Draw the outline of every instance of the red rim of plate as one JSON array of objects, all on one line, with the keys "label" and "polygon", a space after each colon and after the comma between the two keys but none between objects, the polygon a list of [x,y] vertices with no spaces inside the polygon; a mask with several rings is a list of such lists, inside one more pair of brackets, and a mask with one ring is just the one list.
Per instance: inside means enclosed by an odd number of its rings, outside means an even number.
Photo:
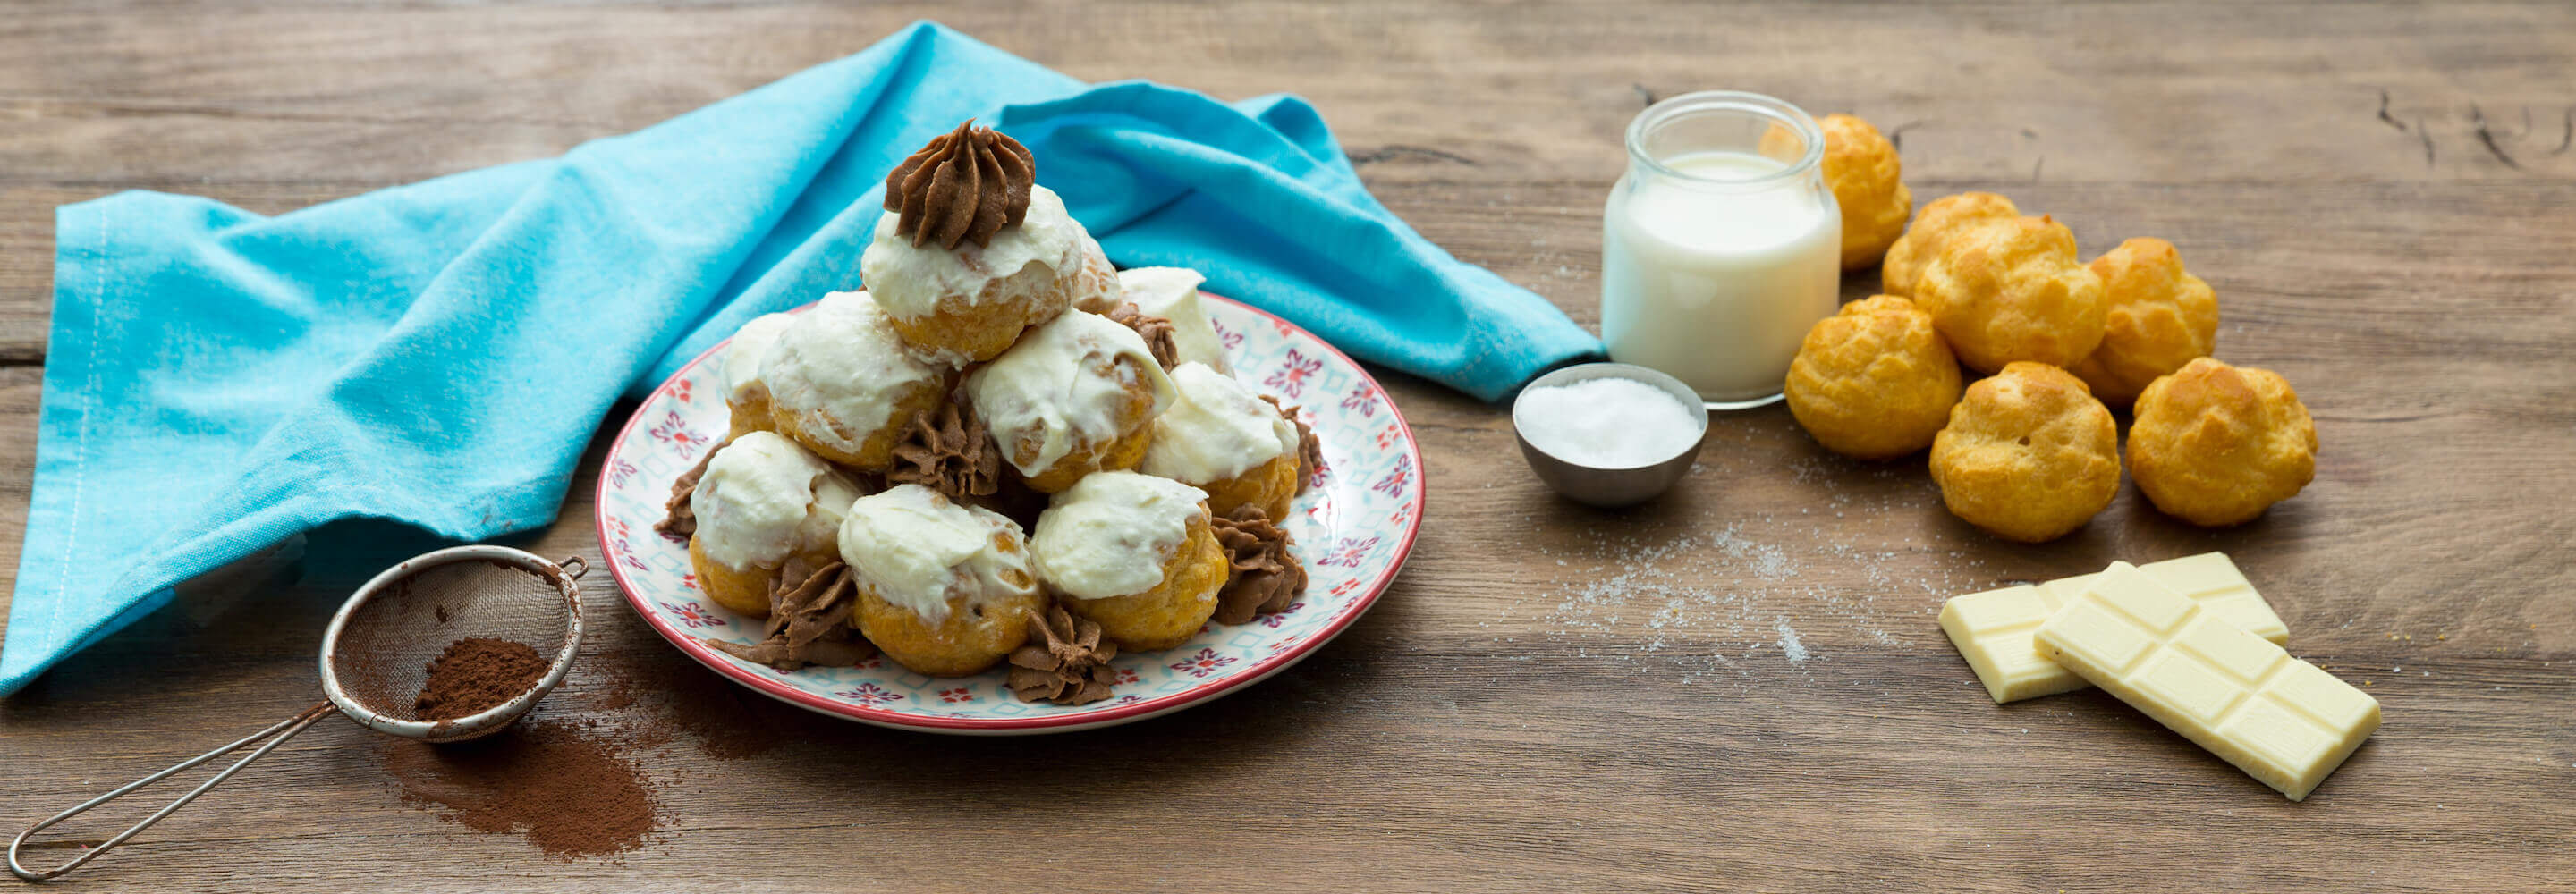
[{"label": "red rim of plate", "polygon": [[[647,609],[619,561],[604,561],[626,602],[655,632],[697,662],[735,682],[809,710],[890,726],[934,730],[1021,730],[1068,726],[1091,727],[1162,712],[1221,695],[1241,686],[1263,680],[1334,639],[1377,601],[1405,565],[1422,525],[1427,502],[1427,481],[1418,442],[1400,409],[1364,367],[1324,339],[1276,315],[1229,298],[1202,291],[1202,295],[1266,318],[1285,331],[1304,334],[1350,367],[1382,400],[1402,433],[1411,467],[1423,476],[1414,490],[1407,526],[1384,570],[1342,611],[1298,645],[1266,657],[1233,674],[1210,684],[1106,710],[1046,716],[1006,718],[960,718],[924,716],[836,701],[795,688],[739,665]],[[594,492],[594,529],[603,549],[609,541],[606,529],[610,477],[602,474]],[[654,403],[691,370],[727,346],[729,337],[704,351],[651,392],[642,404]],[[612,464],[644,415],[640,404],[612,441],[603,465]],[[811,303],[789,312],[802,312]]]}]

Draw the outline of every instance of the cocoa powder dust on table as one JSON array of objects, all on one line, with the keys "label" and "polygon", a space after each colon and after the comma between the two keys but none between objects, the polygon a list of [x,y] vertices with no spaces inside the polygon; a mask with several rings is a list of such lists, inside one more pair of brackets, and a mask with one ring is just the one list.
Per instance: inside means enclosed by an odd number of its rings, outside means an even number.
[{"label": "cocoa powder dust on table", "polygon": [[454,641],[427,668],[426,680],[414,703],[417,719],[428,721],[443,721],[465,717],[502,704],[532,689],[544,675],[550,663],[532,647],[520,642],[489,638],[468,638]]},{"label": "cocoa powder dust on table", "polygon": [[387,740],[381,755],[405,802],[443,809],[442,818],[480,832],[519,832],[550,858],[612,857],[639,847],[667,820],[650,782],[620,744],[581,725],[531,718],[486,738],[442,745],[406,740]]}]

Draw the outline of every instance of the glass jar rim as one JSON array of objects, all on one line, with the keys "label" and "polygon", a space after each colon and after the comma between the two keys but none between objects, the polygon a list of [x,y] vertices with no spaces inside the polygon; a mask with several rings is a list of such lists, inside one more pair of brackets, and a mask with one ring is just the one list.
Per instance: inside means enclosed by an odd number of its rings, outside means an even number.
[{"label": "glass jar rim", "polygon": [[[1660,175],[1695,184],[1732,187],[1764,185],[1802,176],[1819,167],[1824,149],[1821,128],[1807,112],[1793,104],[1771,96],[1746,91],[1716,90],[1681,94],[1658,101],[1637,114],[1625,131],[1625,146],[1633,162]],[[1687,115],[1720,111],[1737,112],[1767,118],[1794,131],[1804,142],[1803,155],[1776,171],[1749,177],[1711,177],[1677,170],[1647,152],[1642,142],[1651,129]]]}]

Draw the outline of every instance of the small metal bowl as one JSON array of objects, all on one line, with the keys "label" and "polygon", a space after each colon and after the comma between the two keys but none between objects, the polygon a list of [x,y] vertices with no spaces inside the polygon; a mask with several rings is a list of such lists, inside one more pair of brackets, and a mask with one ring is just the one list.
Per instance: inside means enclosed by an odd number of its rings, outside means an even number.
[{"label": "small metal bowl", "polygon": [[1533,445],[1524,432],[1519,397],[1513,407],[1513,426],[1522,454],[1536,475],[1556,492],[1570,499],[1596,507],[1611,508],[1633,505],[1660,495],[1686,475],[1698,454],[1709,423],[1700,395],[1685,383],[1663,372],[1630,364],[1603,362],[1570,366],[1542,375],[1523,388],[1523,396],[1533,389],[1604,378],[1625,378],[1651,385],[1668,392],[1685,407],[1704,409],[1695,416],[1699,435],[1686,450],[1668,459],[1642,466],[1625,468],[1598,468],[1578,464],[1550,454]]}]

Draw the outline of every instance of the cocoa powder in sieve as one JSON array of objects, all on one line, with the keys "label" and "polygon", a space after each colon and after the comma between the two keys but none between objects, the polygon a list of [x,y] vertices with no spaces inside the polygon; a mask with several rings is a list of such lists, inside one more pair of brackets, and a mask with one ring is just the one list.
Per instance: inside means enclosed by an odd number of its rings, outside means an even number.
[{"label": "cocoa powder in sieve", "polygon": [[427,666],[426,680],[413,705],[418,720],[441,721],[465,717],[502,704],[532,689],[546,673],[549,662],[529,645],[513,641],[480,637],[456,640]]}]

